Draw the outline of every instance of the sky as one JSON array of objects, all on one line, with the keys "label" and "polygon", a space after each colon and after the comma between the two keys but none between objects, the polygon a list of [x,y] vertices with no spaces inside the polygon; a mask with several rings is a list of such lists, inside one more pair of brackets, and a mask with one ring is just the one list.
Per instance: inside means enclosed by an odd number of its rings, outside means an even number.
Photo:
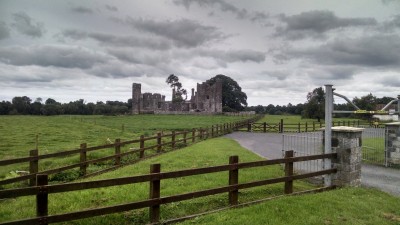
[{"label": "sky", "polygon": [[[338,0],[332,1],[310,0],[167,0],[94,1],[12,0],[0,0],[0,101],[9,101],[16,96],[29,96],[32,100],[52,98],[60,102],[66,102],[83,99],[87,102],[108,101],[127,101],[131,96],[132,83],[142,83],[142,92],[161,93],[171,100],[171,89],[165,81],[169,74],[176,74],[190,95],[190,89],[218,74],[224,74],[237,81],[247,95],[248,105],[282,105],[304,103],[308,92],[327,84],[332,84],[337,92],[351,99],[371,93],[378,97],[395,97],[400,94],[400,0]],[[338,104],[344,101],[334,99]]]}]

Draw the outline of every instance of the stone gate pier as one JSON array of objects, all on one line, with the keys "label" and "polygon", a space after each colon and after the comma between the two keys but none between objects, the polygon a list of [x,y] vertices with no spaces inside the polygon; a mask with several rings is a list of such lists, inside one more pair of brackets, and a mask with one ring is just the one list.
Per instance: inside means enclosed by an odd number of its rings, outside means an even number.
[{"label": "stone gate pier", "polygon": [[362,132],[363,128],[359,128],[343,126],[339,126],[335,127],[332,127],[332,152],[338,154],[337,159],[332,159],[332,166],[337,169],[337,173],[332,175],[332,184],[340,187],[349,186],[353,186],[357,187],[361,185],[361,165],[362,157],[361,153],[362,147]]},{"label": "stone gate pier", "polygon": [[386,124],[386,134],[385,138],[386,148],[386,162],[385,162],[387,166],[391,164],[400,164],[400,122],[393,122],[395,123],[390,123]]}]

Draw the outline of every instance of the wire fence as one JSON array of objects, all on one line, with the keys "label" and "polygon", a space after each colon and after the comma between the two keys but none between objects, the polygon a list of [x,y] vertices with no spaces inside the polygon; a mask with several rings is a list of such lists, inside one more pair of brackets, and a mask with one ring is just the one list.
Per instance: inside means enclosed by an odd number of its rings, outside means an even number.
[{"label": "wire fence", "polygon": [[365,128],[362,133],[362,140],[363,144],[362,153],[362,160],[367,163],[382,165],[386,165],[386,161],[385,157],[386,153],[386,148],[387,144],[385,140],[385,136],[386,132],[385,128]]},{"label": "wire fence", "polygon": [[[283,146],[282,152],[290,150],[293,150],[295,156],[307,156],[319,154],[323,154],[323,132],[307,132],[309,133],[287,134],[282,134],[282,148]],[[295,162],[294,167],[295,171],[300,174],[305,173],[318,171],[323,169],[323,160],[312,160],[305,162]],[[318,177],[317,180],[322,178],[323,177]]]}]

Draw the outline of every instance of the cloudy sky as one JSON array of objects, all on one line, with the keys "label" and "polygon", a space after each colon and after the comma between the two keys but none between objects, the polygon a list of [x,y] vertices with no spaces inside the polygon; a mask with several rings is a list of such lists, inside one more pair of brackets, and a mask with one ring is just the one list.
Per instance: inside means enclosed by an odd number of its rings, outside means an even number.
[{"label": "cloudy sky", "polygon": [[126,101],[131,97],[131,83],[142,83],[142,92],[159,92],[171,98],[170,87],[164,82],[169,74],[178,75],[184,87],[189,90],[197,84],[219,74],[224,74],[235,79],[247,94],[249,105],[294,104],[306,102],[307,92],[325,84],[333,84],[338,93],[346,95],[350,98],[371,93],[379,97],[386,96],[396,97],[400,92],[400,0],[340,0],[332,1],[310,0],[284,0],[280,1],[264,0],[194,0],[104,1],[0,0],[0,100],[10,100],[15,96],[28,96],[34,100],[38,97],[45,99],[51,97],[63,103],[83,98],[88,102],[112,100]]}]

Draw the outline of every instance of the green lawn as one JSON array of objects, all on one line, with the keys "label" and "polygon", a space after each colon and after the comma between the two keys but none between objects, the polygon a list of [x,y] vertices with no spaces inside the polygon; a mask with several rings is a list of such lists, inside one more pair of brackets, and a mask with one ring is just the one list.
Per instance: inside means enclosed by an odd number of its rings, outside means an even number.
[{"label": "green lawn", "polygon": [[183,225],[193,224],[212,225],[217,224],[222,225],[226,224],[233,225],[251,224],[254,225],[285,225],[289,224],[304,225],[352,225],[356,224],[363,225],[400,225],[400,199],[374,189],[360,188],[345,188],[332,191],[314,194],[310,194],[299,196],[288,196],[248,207],[229,210],[200,217],[180,223]]},{"label": "green lawn", "polygon": [[[36,149],[36,143],[38,144],[39,154],[51,153],[80,148],[79,147],[81,143],[87,143],[88,147],[113,143],[116,138],[120,138],[123,140],[129,140],[138,139],[140,135],[151,136],[160,131],[182,130],[203,127],[246,119],[251,117],[235,117],[219,115],[143,115],[121,116],[66,116],[0,116],[0,160],[29,156],[29,150]],[[79,162],[79,153],[73,156],[63,157],[41,160],[39,164],[40,170],[54,168]],[[0,168],[0,179],[9,178],[17,176],[16,171],[29,171],[28,163],[21,163]],[[88,159],[95,159],[113,154],[114,148],[102,150],[88,153]],[[109,164],[114,162],[111,161],[89,166],[89,170],[97,170],[105,166],[104,163]],[[65,176],[76,177],[77,171],[61,174],[58,179],[64,180]],[[122,147],[121,152],[127,151],[132,147],[138,147],[138,144]],[[145,146],[149,146],[156,141],[147,141]]]},{"label": "green lawn", "polygon": [[[244,162],[260,160],[260,157],[244,149],[235,141],[225,138],[216,138],[198,143],[178,151],[172,152],[111,172],[87,180],[94,180],[144,174],[149,173],[150,164],[160,163],[162,172],[218,165],[228,164],[229,156],[238,154],[240,162]],[[56,214],[103,206],[113,205],[148,199],[148,183],[137,184],[72,192],[57,194],[50,194],[49,199],[49,214]],[[161,181],[161,196],[167,196],[228,185],[228,172],[216,173]],[[191,200],[161,206],[161,219],[169,219],[227,206],[228,202],[227,193]],[[35,196],[6,200],[2,200],[1,205],[7,205],[7,207],[0,207],[0,221],[5,221],[35,216]],[[72,224],[144,224],[148,222],[148,208],[124,213],[76,221]],[[239,182],[246,182],[283,176],[283,172],[280,166],[261,167],[241,170],[239,176]],[[284,183],[272,185],[239,191],[239,203],[282,194]],[[314,187],[302,181],[294,181],[294,188],[296,192]]]}]

